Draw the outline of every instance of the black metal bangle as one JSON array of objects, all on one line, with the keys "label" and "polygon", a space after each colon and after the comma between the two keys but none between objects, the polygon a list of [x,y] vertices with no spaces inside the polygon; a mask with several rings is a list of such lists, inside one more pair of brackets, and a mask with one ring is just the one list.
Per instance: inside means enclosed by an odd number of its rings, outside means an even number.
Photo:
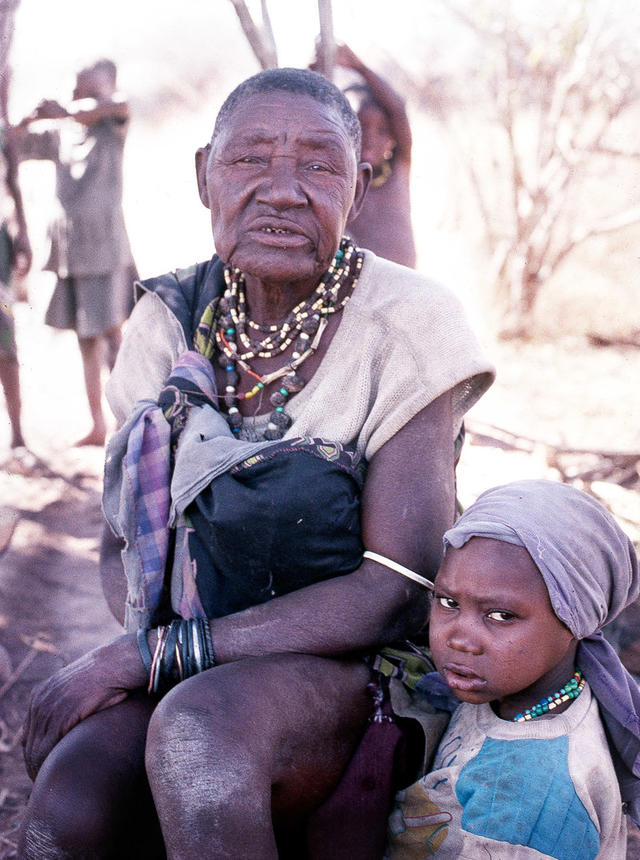
[{"label": "black metal bangle", "polygon": [[168,691],[179,679],[179,675],[177,669],[174,675],[175,652],[180,621],[174,620],[168,626],[165,644],[161,657],[160,670],[160,689],[164,692]]},{"label": "black metal bangle", "polygon": [[147,673],[150,673],[152,664],[152,657],[148,642],[147,633],[148,635],[148,628],[140,628],[137,632],[137,641],[138,647],[143,664]]},{"label": "black metal bangle", "polygon": [[216,663],[213,647],[210,627],[209,620],[205,618],[206,619],[201,619],[202,623],[202,628],[204,635],[206,659],[205,667],[203,668],[207,669],[215,667]]}]

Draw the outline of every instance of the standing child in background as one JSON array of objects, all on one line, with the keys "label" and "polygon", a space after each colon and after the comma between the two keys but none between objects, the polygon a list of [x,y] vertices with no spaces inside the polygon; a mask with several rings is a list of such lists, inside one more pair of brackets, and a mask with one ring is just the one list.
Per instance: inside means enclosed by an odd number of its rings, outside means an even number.
[{"label": "standing child in background", "polygon": [[444,536],[446,555],[435,581],[430,622],[430,642],[435,665],[460,703],[438,748],[432,771],[398,795],[390,820],[387,856],[391,858],[533,858],[625,860],[628,814],[636,824],[640,815],[640,692],[599,630],[639,595],[638,565],[634,546],[603,507],[591,497],[567,485],[545,481],[521,481],[492,489],[482,494]]},{"label": "standing child in background", "polygon": [[389,260],[413,268],[416,264],[416,252],[411,221],[410,182],[412,135],[404,100],[390,85],[365,65],[345,44],[337,46],[335,64],[357,72],[365,83],[346,87],[345,94],[356,96],[359,102],[356,110],[362,129],[362,151],[361,160],[370,163],[374,173],[364,202],[358,217],[347,225],[349,233],[358,244]]},{"label": "standing child in background", "polygon": [[[102,408],[102,340],[107,341],[107,365],[112,369],[121,340],[121,326],[133,306],[133,284],[136,274],[122,211],[123,152],[129,122],[129,108],[126,100],[117,90],[116,65],[104,58],[78,72],[72,103],[68,108],[53,100],[42,101],[34,111],[19,124],[17,138],[22,159],[51,159],[56,165],[56,191],[61,211],[52,229],[52,246],[50,258],[45,268],[56,273],[58,280],[44,321],[55,328],[76,330],[83,363],[86,390],[93,424],[89,434],[78,445],[104,445],[106,426]],[[60,127],[40,133],[27,133],[23,130],[41,120],[60,120]]]},{"label": "standing child in background", "polygon": [[4,392],[10,428],[10,441],[11,455],[2,467],[15,471],[28,471],[35,461],[30,451],[26,448],[21,425],[21,399],[18,356],[13,315],[14,296],[11,282],[13,275],[25,276],[31,266],[32,258],[21,193],[18,181],[17,160],[13,142],[8,132],[8,106],[9,68],[5,64],[0,70],[0,380]]}]

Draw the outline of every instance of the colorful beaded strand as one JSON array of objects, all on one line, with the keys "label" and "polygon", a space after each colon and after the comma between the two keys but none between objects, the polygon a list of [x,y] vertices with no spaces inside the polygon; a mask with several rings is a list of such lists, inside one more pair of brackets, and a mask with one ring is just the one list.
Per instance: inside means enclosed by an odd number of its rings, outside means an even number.
[{"label": "colorful beaded strand", "polygon": [[[273,408],[264,436],[268,440],[281,438],[292,422],[284,408],[289,396],[302,390],[306,381],[296,373],[296,368],[316,351],[327,323],[328,315],[342,310],[350,298],[359,277],[364,257],[348,238],[343,238],[334,260],[312,295],[294,307],[280,325],[261,325],[247,318],[243,276],[240,270],[225,268],[226,291],[219,303],[214,335],[219,354],[219,363],[226,373],[224,401],[228,411],[227,419],[234,435],[239,436],[244,420],[237,405],[238,401],[256,396],[271,382],[282,379],[279,389],[271,394],[270,401]],[[290,359],[279,369],[264,376],[255,373],[248,362],[255,357],[272,358],[294,344]],[[238,394],[239,369],[257,381],[245,394]],[[262,334],[262,339],[251,338],[247,333],[247,327]],[[344,287],[346,291],[338,303],[338,296]]]},{"label": "colorful beaded strand", "polygon": [[571,679],[558,691],[551,696],[543,698],[540,702],[513,718],[513,722],[521,722],[530,720],[549,712],[553,710],[560,705],[578,697],[584,688],[586,682],[580,670],[576,670]]}]

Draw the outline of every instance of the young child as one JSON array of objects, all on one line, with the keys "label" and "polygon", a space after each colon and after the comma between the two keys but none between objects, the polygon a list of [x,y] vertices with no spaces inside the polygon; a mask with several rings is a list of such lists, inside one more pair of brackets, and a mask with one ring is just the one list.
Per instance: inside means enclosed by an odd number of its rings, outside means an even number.
[{"label": "young child", "polygon": [[436,579],[430,622],[430,644],[435,665],[460,703],[438,747],[432,771],[398,795],[389,822],[388,858],[541,858],[624,860],[626,853],[626,811],[636,823],[640,813],[640,692],[599,630],[639,594],[638,565],[634,547],[611,516],[593,498],[567,485],[544,481],[521,481],[492,489],[481,495],[444,536],[446,555]]},{"label": "young child", "polygon": [[[130,120],[128,101],[117,87],[117,66],[105,57],[78,71],[72,101],[67,107],[52,99],[45,99],[15,127],[14,136],[22,159],[50,160],[55,164],[59,214],[50,228],[51,252],[45,268],[58,276],[44,321],[56,329],[71,329],[76,332],[83,366],[85,386],[92,424],[89,432],[77,445],[104,445],[107,428],[102,406],[103,345],[107,348],[106,364],[112,369],[121,339],[121,327],[133,307],[133,282],[137,275],[126,229],[122,202],[124,147]],[[34,130],[43,120],[55,122],[55,127],[41,131]]]}]

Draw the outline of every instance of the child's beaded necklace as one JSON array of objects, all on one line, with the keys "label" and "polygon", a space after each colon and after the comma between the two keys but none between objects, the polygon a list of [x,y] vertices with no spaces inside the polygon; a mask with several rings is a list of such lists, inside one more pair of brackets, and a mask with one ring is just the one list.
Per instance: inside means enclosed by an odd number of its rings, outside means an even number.
[{"label": "child's beaded necklace", "polygon": [[539,703],[519,714],[513,718],[513,722],[521,722],[530,720],[549,712],[563,703],[578,697],[582,691],[586,682],[581,672],[577,669],[571,679],[558,691],[551,696],[543,698]]}]

